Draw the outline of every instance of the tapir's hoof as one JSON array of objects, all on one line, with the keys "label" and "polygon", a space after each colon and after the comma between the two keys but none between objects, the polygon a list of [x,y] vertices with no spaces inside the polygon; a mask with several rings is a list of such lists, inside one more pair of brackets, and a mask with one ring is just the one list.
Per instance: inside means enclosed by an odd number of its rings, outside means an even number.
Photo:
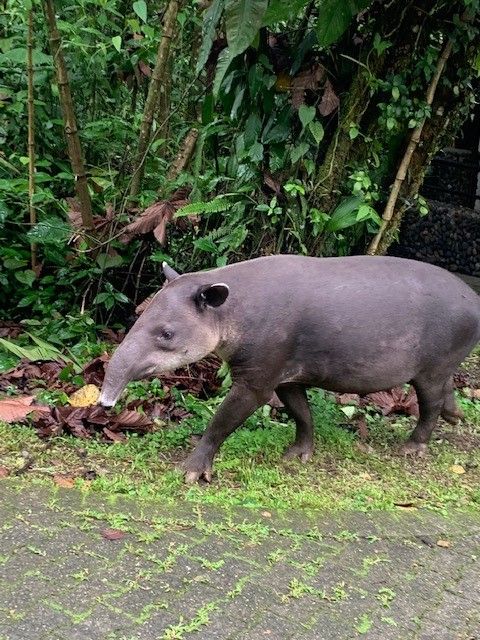
[{"label": "tapir's hoof", "polygon": [[185,482],[188,484],[193,484],[202,479],[209,483],[212,481],[212,464],[196,456],[189,456],[182,465],[185,476]]},{"label": "tapir's hoof", "polygon": [[442,411],[441,415],[444,420],[449,423],[453,425],[457,424],[460,420],[464,418],[464,414],[462,410],[458,409],[454,412]]},{"label": "tapir's hoof", "polygon": [[426,455],[428,449],[427,444],[423,443],[419,443],[411,440],[406,441],[399,449],[399,454],[406,456],[413,456],[422,457]]},{"label": "tapir's hoof", "polygon": [[295,443],[287,448],[283,456],[284,459],[289,460],[298,457],[302,463],[307,463],[311,458],[313,454],[313,445],[306,444],[302,443]]}]

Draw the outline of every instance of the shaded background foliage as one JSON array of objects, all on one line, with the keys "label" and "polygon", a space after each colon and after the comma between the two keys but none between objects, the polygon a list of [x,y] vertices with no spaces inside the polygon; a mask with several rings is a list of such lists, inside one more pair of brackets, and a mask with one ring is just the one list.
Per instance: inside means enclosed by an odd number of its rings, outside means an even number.
[{"label": "shaded background foliage", "polygon": [[[144,0],[55,0],[55,13],[77,118],[95,226],[85,230],[80,203],[74,200],[76,180],[65,141],[65,128],[43,3],[7,0],[0,22],[0,309],[4,317],[51,318],[48,336],[58,338],[64,315],[76,318],[61,339],[76,338],[99,322],[126,321],[137,304],[159,285],[158,263],[167,258],[181,270],[193,270],[277,251],[321,255],[363,253],[378,230],[389,194],[415,128],[424,126],[379,248],[385,252],[405,211],[427,213],[426,203],[418,193],[432,155],[453,138],[474,107],[479,75],[479,1],[397,0],[221,0],[159,4]],[[28,224],[27,70],[28,12],[33,18],[33,74],[35,142],[35,192],[31,198],[37,217],[36,225]],[[138,193],[132,187],[132,178],[137,175],[139,142],[162,44],[171,35],[171,43],[153,103],[146,153],[141,157],[143,177]],[[445,50],[448,54],[431,105],[426,98]],[[39,263],[32,268],[30,243],[35,243]],[[172,32],[168,31],[167,16],[174,16]]]}]

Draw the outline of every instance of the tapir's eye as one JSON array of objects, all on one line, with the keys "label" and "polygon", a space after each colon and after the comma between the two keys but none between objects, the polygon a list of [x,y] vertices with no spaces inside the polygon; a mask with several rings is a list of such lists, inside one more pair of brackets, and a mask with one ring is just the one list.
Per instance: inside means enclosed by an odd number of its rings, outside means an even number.
[{"label": "tapir's eye", "polygon": [[172,339],[174,334],[173,333],[171,330],[162,330],[161,335],[162,338],[167,341]]}]

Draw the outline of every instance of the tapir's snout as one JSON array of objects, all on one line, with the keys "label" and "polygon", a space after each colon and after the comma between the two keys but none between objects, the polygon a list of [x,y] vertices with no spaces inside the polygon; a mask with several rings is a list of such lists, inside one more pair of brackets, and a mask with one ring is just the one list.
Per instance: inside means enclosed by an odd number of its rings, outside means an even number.
[{"label": "tapir's snout", "polygon": [[97,405],[101,406],[107,409],[111,408],[115,405],[116,401],[117,400],[112,400],[106,397],[101,393],[97,401]]}]

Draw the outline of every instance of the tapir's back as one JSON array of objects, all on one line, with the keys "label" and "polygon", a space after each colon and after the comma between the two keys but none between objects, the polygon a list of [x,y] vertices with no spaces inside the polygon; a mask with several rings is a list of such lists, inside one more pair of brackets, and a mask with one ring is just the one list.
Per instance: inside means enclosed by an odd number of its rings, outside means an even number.
[{"label": "tapir's back", "polygon": [[313,258],[292,256],[272,256],[239,263],[200,275],[208,281],[224,281],[230,287],[230,295],[222,311],[224,324],[234,326],[231,335],[238,339],[243,359],[255,362],[259,370],[285,369],[286,379],[338,390],[345,389],[367,392],[407,382],[423,370],[456,366],[469,352],[480,338],[480,299],[473,290],[455,276],[442,269],[420,262],[390,257]]},{"label": "tapir's back", "polygon": [[239,305],[247,315],[257,314],[266,309],[273,313],[291,313],[302,316],[311,311],[326,316],[331,314],[338,319],[345,315],[359,322],[363,319],[371,324],[377,322],[383,325],[386,318],[401,318],[411,323],[419,315],[423,322],[427,321],[429,313],[448,313],[453,321],[462,314],[473,315],[480,325],[480,297],[467,285],[454,275],[439,267],[416,261],[393,257],[356,256],[341,258],[315,258],[299,256],[277,255],[241,262],[201,274],[209,280],[225,281],[231,288],[231,305]]}]

